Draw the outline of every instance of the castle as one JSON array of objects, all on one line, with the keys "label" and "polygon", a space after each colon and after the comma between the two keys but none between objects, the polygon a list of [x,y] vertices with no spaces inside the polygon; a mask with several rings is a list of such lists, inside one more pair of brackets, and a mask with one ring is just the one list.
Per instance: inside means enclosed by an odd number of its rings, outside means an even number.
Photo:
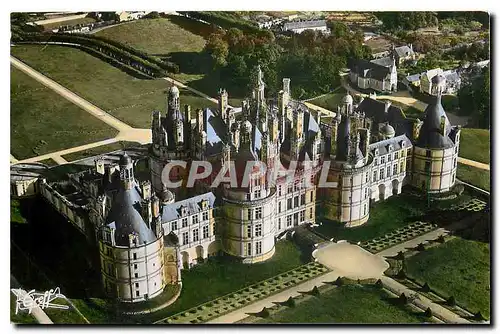
[{"label": "castle", "polygon": [[[50,181],[43,177],[29,184],[84,233],[96,239],[99,249],[103,287],[108,295],[123,302],[138,302],[160,295],[167,284],[178,284],[182,281],[180,268],[187,268],[217,254],[229,254],[248,264],[264,261],[274,256],[276,239],[296,226],[309,223],[314,224],[319,219],[328,224],[342,223],[349,228],[368,222],[371,203],[400,193],[403,185],[409,184],[426,192],[437,193],[449,191],[455,182],[460,133],[460,128],[450,124],[441,104],[441,90],[426,109],[424,121],[406,118],[403,112],[389,103],[366,98],[355,104],[352,96],[346,94],[331,120],[309,109],[304,103],[291,99],[289,79],[283,79],[283,87],[276,98],[266,98],[263,74],[258,67],[251,97],[242,102],[241,109],[229,107],[227,91],[219,90],[217,109],[192,110],[187,105],[182,108],[179,90],[174,86],[168,90],[166,114],[154,110],[152,117],[152,143],[142,157],[147,159],[150,180],[136,181],[133,159],[125,153],[117,163],[107,163],[99,158],[95,160],[95,167],[70,175],[68,180]],[[187,175],[195,161],[205,161],[212,165],[212,171],[189,185]],[[27,179],[12,177],[11,181],[13,196],[33,192],[22,184]],[[219,177],[235,170],[237,186],[230,186],[226,179],[211,187]],[[169,189],[165,183],[165,176],[182,186]],[[294,175],[279,174],[296,164]],[[433,79],[436,86],[442,89],[443,81],[439,76]],[[267,167],[264,171],[256,162],[264,162]],[[254,164],[247,168],[249,160]]]}]

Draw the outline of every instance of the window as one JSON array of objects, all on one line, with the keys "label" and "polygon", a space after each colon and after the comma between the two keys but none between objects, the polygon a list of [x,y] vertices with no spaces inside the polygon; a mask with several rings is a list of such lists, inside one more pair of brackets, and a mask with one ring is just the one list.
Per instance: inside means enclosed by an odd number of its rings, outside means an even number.
[{"label": "window", "polygon": [[309,213],[310,211],[309,217],[312,221],[313,217],[313,208],[310,208]]},{"label": "window", "polygon": [[138,268],[137,264],[134,264],[134,269],[137,269]]},{"label": "window", "polygon": [[384,169],[382,169],[384,168],[380,169],[380,180],[384,179]]},{"label": "window", "polygon": [[262,224],[259,224],[255,226],[255,236],[258,237],[262,236]]},{"label": "window", "polygon": [[209,219],[209,215],[208,211],[206,211],[202,213],[202,217],[203,215],[202,219],[205,221]]},{"label": "window", "polygon": [[287,218],[287,227],[290,227],[292,224],[292,215],[288,215]]},{"label": "window", "polygon": [[188,218],[182,218],[182,228],[184,228],[188,226]]},{"label": "window", "polygon": [[455,183],[455,173],[453,173],[452,176],[452,183]]},{"label": "window", "polygon": [[199,230],[197,229],[193,229],[192,234],[193,238],[193,242],[195,242],[199,241]]},{"label": "window", "polygon": [[278,230],[282,229],[281,228],[281,218],[282,217],[278,218]]},{"label": "window", "polygon": [[255,209],[255,219],[261,219],[262,217],[262,207],[259,207]]},{"label": "window", "polygon": [[301,205],[305,204],[306,200],[306,194],[304,193],[305,194],[301,194],[301,199],[300,203]]},{"label": "window", "polygon": [[292,184],[288,184],[287,192],[290,193],[292,192],[292,186],[293,188]]},{"label": "window", "polygon": [[387,159],[388,157],[388,161],[391,161],[392,159],[392,154],[388,154]]},{"label": "window", "polygon": [[300,188],[300,183],[299,182],[295,182],[294,185],[294,191],[298,191]]},{"label": "window", "polygon": [[457,158],[456,157],[453,159],[453,163],[454,167],[457,167]]},{"label": "window", "polygon": [[257,242],[256,243],[256,254],[261,254],[262,252],[262,243],[263,242],[259,241]]},{"label": "window", "polygon": [[252,210],[253,209],[249,208],[247,210],[247,219],[250,220],[252,219]]},{"label": "window", "polygon": [[282,212],[281,211],[281,204],[282,204],[280,200],[278,203],[278,213]]},{"label": "window", "polygon": [[426,157],[431,157],[431,151],[430,150],[426,150]]},{"label": "window", "polygon": [[397,164],[394,164],[393,167],[393,175],[396,175],[397,173]]},{"label": "window", "polygon": [[395,152],[394,155],[395,155],[395,159],[398,159],[399,157],[399,152]]},{"label": "window", "polygon": [[391,174],[390,173],[391,170],[391,166],[387,166],[387,176],[388,178]]},{"label": "window", "polygon": [[304,222],[305,220],[305,210],[302,210],[300,213],[300,222]]},{"label": "window", "polygon": [[178,229],[177,223],[176,219],[175,221],[172,221],[171,226],[171,230],[174,231]]},{"label": "window", "polygon": [[369,173],[367,172],[365,176],[365,182],[367,183],[369,180]]},{"label": "window", "polygon": [[400,168],[399,172],[402,173],[403,171],[403,167],[404,163],[402,161],[400,164]]},{"label": "window", "polygon": [[138,288],[139,288],[139,283],[135,283],[135,287]]},{"label": "window", "polygon": [[378,158],[375,158],[374,161],[374,162],[375,167],[378,163]]},{"label": "window", "polygon": [[373,171],[373,176],[372,181],[375,181],[373,182],[377,181],[377,172],[375,171]]},{"label": "window", "polygon": [[381,157],[381,164],[384,164],[385,162],[385,156]]},{"label": "window", "polygon": [[288,210],[292,209],[292,198],[288,198],[287,201],[287,208]]},{"label": "window", "polygon": [[431,163],[428,161],[426,161],[425,164],[425,171],[428,172],[430,171]]},{"label": "window", "polygon": [[251,256],[252,254],[252,243],[247,243],[247,256]]},{"label": "window", "polygon": [[182,235],[182,245],[185,245],[189,243],[189,233],[187,232],[183,232]]},{"label": "window", "polygon": [[364,199],[367,199],[368,195],[368,188],[365,188],[364,195]]},{"label": "window", "polygon": [[196,214],[192,216],[192,224],[197,224],[198,222],[198,214]]},{"label": "window", "polygon": [[133,253],[133,259],[136,260],[137,260],[137,253]]},{"label": "window", "polygon": [[282,187],[280,184],[278,187],[278,196],[281,196],[282,194]]},{"label": "window", "polygon": [[254,195],[255,198],[260,198],[261,196],[261,190],[255,190]]},{"label": "window", "polygon": [[136,291],[136,297],[139,297],[139,291]]},{"label": "window", "polygon": [[299,196],[295,196],[294,199],[294,208],[299,206]]},{"label": "window", "polygon": [[366,215],[367,207],[366,203],[365,205],[364,203],[363,210],[363,215]]},{"label": "window", "polygon": [[209,237],[209,227],[210,226],[206,225],[204,226],[203,227],[203,231],[202,229],[203,237],[204,239]]},{"label": "window", "polygon": [[252,229],[251,225],[247,225],[247,237],[250,238],[251,238],[252,234]]},{"label": "window", "polygon": [[135,273],[134,276],[136,278],[138,278],[138,273]]}]

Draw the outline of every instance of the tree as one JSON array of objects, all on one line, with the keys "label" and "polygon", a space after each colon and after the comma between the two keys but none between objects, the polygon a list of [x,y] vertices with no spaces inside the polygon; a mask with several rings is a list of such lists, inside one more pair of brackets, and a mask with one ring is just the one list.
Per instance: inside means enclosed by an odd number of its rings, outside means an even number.
[{"label": "tree", "polygon": [[222,35],[212,34],[206,44],[205,49],[211,56],[214,61],[215,66],[224,67],[227,63],[226,59],[228,55],[229,51],[228,45],[221,36]]},{"label": "tree", "polygon": [[460,112],[463,115],[471,115],[477,126],[484,128],[489,128],[490,119],[490,71],[489,66],[483,70],[482,73],[470,82],[462,86],[458,93]]}]

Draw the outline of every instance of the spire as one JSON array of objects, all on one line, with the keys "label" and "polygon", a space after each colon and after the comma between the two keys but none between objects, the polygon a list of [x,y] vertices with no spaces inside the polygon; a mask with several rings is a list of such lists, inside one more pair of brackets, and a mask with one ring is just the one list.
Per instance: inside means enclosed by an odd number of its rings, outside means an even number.
[{"label": "spire", "polygon": [[120,180],[123,187],[127,190],[132,188],[133,182],[134,181],[133,164],[132,159],[130,158],[126,152],[125,152],[120,159],[119,163],[120,171]]}]

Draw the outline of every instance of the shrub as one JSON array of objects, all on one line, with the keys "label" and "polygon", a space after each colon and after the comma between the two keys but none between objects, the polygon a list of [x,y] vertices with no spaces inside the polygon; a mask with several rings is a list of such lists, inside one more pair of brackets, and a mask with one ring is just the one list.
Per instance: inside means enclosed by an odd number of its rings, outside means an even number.
[{"label": "shrub", "polygon": [[476,320],[486,320],[482,315],[480,311],[476,312],[478,313],[475,313],[473,318]]},{"label": "shrub", "polygon": [[427,282],[425,282],[421,289],[422,292],[429,292],[431,291],[430,287]]},{"label": "shrub", "polygon": [[379,288],[383,288],[383,281],[382,283],[381,279],[378,279],[375,284],[375,286]]},{"label": "shrub", "polygon": [[311,290],[312,295],[317,296],[321,295],[320,294],[320,292],[317,286],[313,286],[315,287]]},{"label": "shrub", "polygon": [[407,278],[406,274],[402,268],[397,274],[397,278],[403,279]]},{"label": "shrub", "polygon": [[419,251],[425,251],[425,247],[423,243],[419,243],[416,249]]},{"label": "shrub", "polygon": [[269,311],[265,306],[261,311],[256,314],[257,316],[261,317],[266,318],[270,316],[270,312]]},{"label": "shrub", "polygon": [[345,283],[344,282],[343,278],[339,276],[336,280],[335,283],[335,285],[340,286],[341,286]]},{"label": "shrub", "polygon": [[408,299],[404,293],[402,293],[399,297],[399,301],[403,304],[407,304],[408,303]]},{"label": "shrub", "polygon": [[290,297],[283,303],[283,304],[289,307],[294,307],[296,306],[296,302],[294,298]]},{"label": "shrub", "polygon": [[447,299],[446,304],[449,306],[454,306],[456,305],[456,301],[454,296],[451,296]]}]

